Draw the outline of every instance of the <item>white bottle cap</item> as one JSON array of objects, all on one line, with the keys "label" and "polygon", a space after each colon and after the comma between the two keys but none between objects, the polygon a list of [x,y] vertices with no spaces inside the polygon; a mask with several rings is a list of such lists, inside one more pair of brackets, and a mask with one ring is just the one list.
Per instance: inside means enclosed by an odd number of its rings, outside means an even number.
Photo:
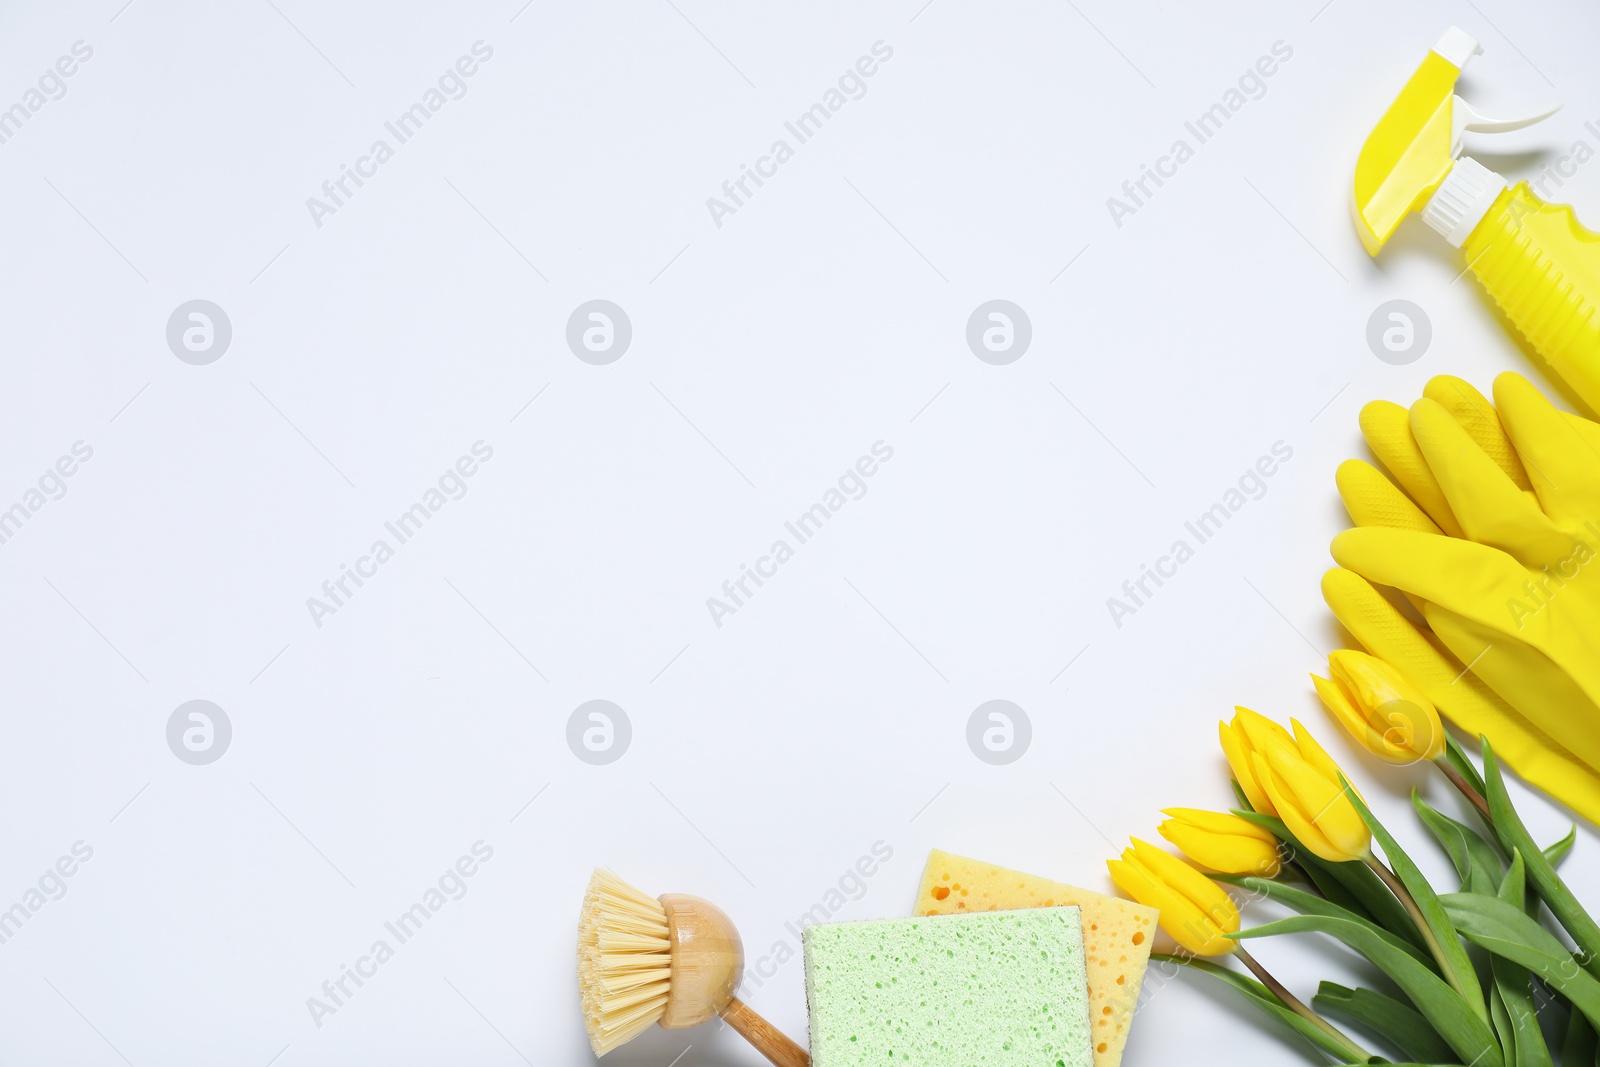
[{"label": "white bottle cap", "polygon": [[1443,236],[1452,246],[1460,247],[1481,221],[1507,184],[1504,178],[1471,158],[1465,156],[1458,159],[1436,192],[1421,211],[1424,221]]}]

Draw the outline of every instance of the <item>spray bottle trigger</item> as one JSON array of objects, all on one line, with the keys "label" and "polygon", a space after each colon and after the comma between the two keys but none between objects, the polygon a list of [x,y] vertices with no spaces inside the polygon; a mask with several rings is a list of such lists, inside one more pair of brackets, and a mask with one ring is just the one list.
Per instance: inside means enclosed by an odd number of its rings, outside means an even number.
[{"label": "spray bottle trigger", "polygon": [[1479,113],[1458,94],[1452,97],[1452,156],[1458,156],[1462,149],[1462,135],[1467,132],[1478,133],[1502,133],[1523,129],[1554,115],[1561,107],[1560,103],[1534,115],[1511,119],[1496,119]]}]

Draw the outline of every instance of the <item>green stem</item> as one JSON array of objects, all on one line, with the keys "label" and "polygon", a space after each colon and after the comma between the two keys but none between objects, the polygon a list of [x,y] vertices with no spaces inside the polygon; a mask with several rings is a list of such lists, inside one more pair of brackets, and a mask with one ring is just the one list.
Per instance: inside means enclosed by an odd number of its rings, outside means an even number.
[{"label": "green stem", "polygon": [[1305,1019],[1347,1050],[1351,1062],[1365,1064],[1371,1059],[1371,1054],[1297,998],[1247,952],[1243,946],[1239,944],[1234,953],[1246,967],[1289,1009]]},{"label": "green stem", "polygon": [[1447,759],[1441,756],[1433,762],[1462,795],[1471,803],[1485,822],[1492,826],[1492,819],[1486,798],[1466,780],[1456,768],[1449,763]]},{"label": "green stem", "polygon": [[1425,919],[1410,892],[1388,867],[1369,853],[1364,859],[1365,864],[1377,874],[1399,900],[1412,920],[1437,964],[1442,975],[1453,988],[1471,1003],[1473,998],[1469,997],[1441,947],[1432,929]]}]

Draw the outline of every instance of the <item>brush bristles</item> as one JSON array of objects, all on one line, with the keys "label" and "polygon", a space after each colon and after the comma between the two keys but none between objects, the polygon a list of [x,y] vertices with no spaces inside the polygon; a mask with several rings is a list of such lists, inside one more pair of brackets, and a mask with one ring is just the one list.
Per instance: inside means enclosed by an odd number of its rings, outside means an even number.
[{"label": "brush bristles", "polygon": [[628,885],[609,871],[597,868],[586,891],[579,923],[578,976],[582,1007],[593,1050],[598,1057],[627,1042],[659,1020],[666,1009],[671,981],[671,945],[665,909],[661,903]]}]

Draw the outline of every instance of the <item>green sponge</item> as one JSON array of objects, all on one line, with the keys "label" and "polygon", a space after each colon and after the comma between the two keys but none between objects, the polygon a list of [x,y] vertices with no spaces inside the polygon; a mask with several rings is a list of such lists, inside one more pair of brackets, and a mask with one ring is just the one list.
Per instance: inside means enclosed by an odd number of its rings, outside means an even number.
[{"label": "green sponge", "polygon": [[804,951],[810,1020],[810,1048],[814,1067],[876,1066],[969,1067],[992,1064],[1010,1067],[1092,1067],[1086,971],[1079,908],[1059,907],[818,925],[805,929]]}]

